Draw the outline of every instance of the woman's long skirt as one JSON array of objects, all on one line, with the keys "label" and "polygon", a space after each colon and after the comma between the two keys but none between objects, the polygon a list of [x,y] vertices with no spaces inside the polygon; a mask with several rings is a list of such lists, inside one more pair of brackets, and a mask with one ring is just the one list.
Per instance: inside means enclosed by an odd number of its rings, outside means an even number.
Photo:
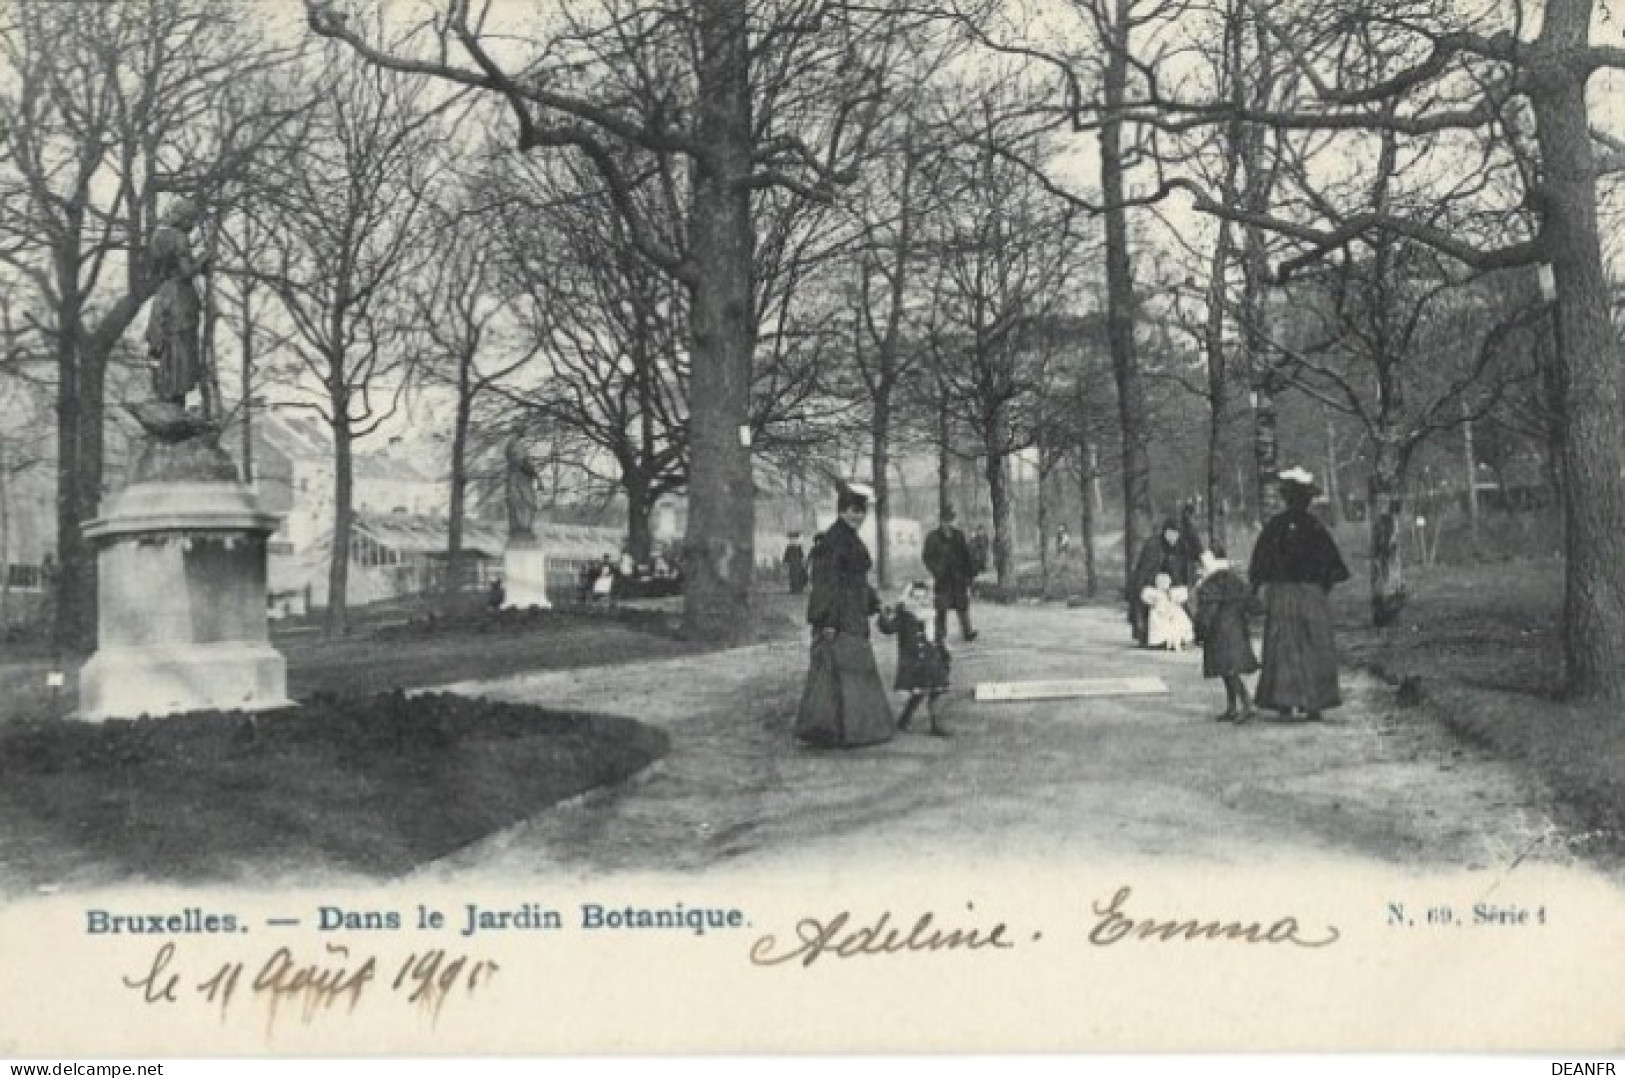
[{"label": "woman's long skirt", "polygon": [[1320,585],[1305,583],[1271,584],[1264,587],[1265,613],[1262,670],[1255,697],[1260,707],[1281,711],[1297,708],[1319,712],[1341,704],[1338,676],[1338,663],[1328,595]]},{"label": "woman's long skirt", "polygon": [[888,741],[895,735],[896,726],[869,640],[856,635],[838,634],[831,639],[815,639],[812,645],[809,672],[794,727],[795,736],[808,744],[823,747],[855,747]]}]

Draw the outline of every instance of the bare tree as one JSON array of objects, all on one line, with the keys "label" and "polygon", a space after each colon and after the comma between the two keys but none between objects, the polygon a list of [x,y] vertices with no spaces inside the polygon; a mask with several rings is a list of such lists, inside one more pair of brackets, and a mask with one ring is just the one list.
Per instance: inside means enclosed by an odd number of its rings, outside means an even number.
[{"label": "bare tree", "polygon": [[0,110],[7,114],[5,155],[0,160],[0,259],[25,295],[23,315],[47,337],[57,370],[58,644],[67,647],[92,647],[96,617],[95,563],[79,529],[94,513],[103,488],[105,407],[109,367],[122,339],[159,283],[148,270],[147,246],[165,195],[185,194],[205,204],[218,203],[296,111],[274,87],[272,76],[287,57],[251,39],[239,8],[222,0],[153,0],[145,4],[69,4],[27,0],[12,6],[12,18],[0,28],[0,54],[13,75],[0,90]]},{"label": "bare tree", "polygon": [[350,537],[353,526],[354,445],[386,423],[399,406],[411,373],[409,281],[436,252],[424,239],[429,229],[423,212],[440,149],[439,117],[447,102],[430,102],[422,87],[363,65],[340,65],[342,53],[331,48],[307,142],[279,179],[274,230],[266,237],[269,269],[261,278],[291,325],[289,351],[295,358],[296,377],[289,380],[290,403],[315,411],[333,434],[334,508],[325,631],[338,634],[346,629]]},{"label": "bare tree", "polygon": [[[701,0],[677,7],[633,0],[572,5],[535,20],[528,56],[518,62],[492,21],[489,4],[445,0],[433,18],[390,44],[368,38],[321,0],[306,0],[317,33],[344,40],[371,63],[490,92],[512,110],[520,150],[571,148],[594,164],[638,251],[689,290],[693,412],[689,421],[690,499],[686,545],[685,621],[695,637],[729,639],[744,621],[753,564],[754,519],[749,400],[758,329],[752,276],[757,250],[752,192],[777,187],[807,199],[824,200],[850,179],[879,106],[891,44],[909,23],[887,4],[859,5],[832,0]],[[684,233],[665,236],[641,214],[624,151],[666,162],[657,166],[688,188]],[[813,113],[784,104],[800,85],[818,88]]]},{"label": "bare tree", "polygon": [[1046,192],[1028,171],[980,140],[967,140],[963,150],[950,158],[952,209],[934,223],[929,244],[933,278],[931,343],[934,375],[944,391],[943,405],[954,412],[974,436],[984,462],[993,512],[993,553],[1000,586],[1014,584],[1013,535],[1008,458],[1033,440],[1030,410],[1035,395],[1042,392],[1047,363],[1058,347],[1051,320],[1063,310],[1069,278],[1076,272],[1080,244],[1074,208]]},{"label": "bare tree", "polygon": [[[500,389],[500,396],[518,409],[576,436],[595,451],[599,463],[584,457],[582,467],[593,475],[609,464],[608,485],[623,492],[627,498],[630,549],[637,560],[646,560],[652,552],[652,512],[659,499],[688,483],[690,363],[686,348],[687,296],[677,283],[637,252],[624,217],[617,215],[589,168],[565,158],[516,162],[520,176],[508,178],[499,214],[503,272],[514,295],[522,298],[526,332],[538,354],[539,377]],[[668,187],[658,185],[637,195],[653,199],[668,197]],[[645,208],[645,218],[674,221]]]},{"label": "bare tree", "polygon": [[428,272],[412,283],[410,332],[419,340],[413,350],[420,358],[419,381],[452,393],[446,592],[453,594],[463,583],[463,543],[471,459],[478,454],[473,423],[476,407],[499,387],[513,379],[536,358],[541,343],[517,324],[509,309],[511,276],[505,274],[500,214],[482,203],[477,186],[464,188],[460,201],[434,206],[424,225],[437,256]]}]

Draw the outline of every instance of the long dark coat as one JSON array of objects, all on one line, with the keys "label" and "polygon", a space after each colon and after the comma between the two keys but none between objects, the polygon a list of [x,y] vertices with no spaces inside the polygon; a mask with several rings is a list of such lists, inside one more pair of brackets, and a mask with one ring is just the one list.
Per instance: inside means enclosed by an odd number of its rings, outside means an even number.
[{"label": "long dark coat", "polygon": [[1282,711],[1298,708],[1316,712],[1340,705],[1337,655],[1328,595],[1331,587],[1351,576],[1328,530],[1306,509],[1290,508],[1268,521],[1255,546],[1249,570],[1251,586],[1264,592],[1263,669],[1255,696],[1259,706]]},{"label": "long dark coat", "polygon": [[852,527],[838,519],[815,545],[811,565],[811,587],[807,617],[813,631],[809,672],[793,729],[798,739],[819,747],[854,747],[887,741],[895,735],[895,724],[869,639],[869,618],[880,609],[877,597],[867,581],[873,560]]},{"label": "long dark coat", "polygon": [[963,610],[969,606],[969,590],[977,572],[975,561],[964,533],[956,527],[948,525],[931,530],[925,540],[922,552],[922,560],[933,578],[935,587],[935,607],[940,610]]},{"label": "long dark coat", "polygon": [[1197,633],[1203,642],[1203,674],[1209,678],[1253,673],[1259,669],[1259,662],[1251,643],[1248,621],[1249,587],[1232,570],[1222,569],[1211,574],[1198,586],[1196,594],[1197,611],[1196,622]]},{"label": "long dark coat", "polygon": [[882,613],[877,624],[882,633],[897,635],[897,665],[893,688],[900,691],[941,690],[948,688],[950,656],[943,644],[928,639],[923,621],[906,608]]}]

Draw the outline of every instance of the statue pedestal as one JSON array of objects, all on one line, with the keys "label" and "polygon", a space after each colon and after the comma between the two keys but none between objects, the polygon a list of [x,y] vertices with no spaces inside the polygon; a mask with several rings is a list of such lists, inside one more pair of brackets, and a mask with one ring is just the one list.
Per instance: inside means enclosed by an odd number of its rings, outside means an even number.
[{"label": "statue pedestal", "polygon": [[261,710],[288,706],[285,660],[269,644],[266,609],[266,541],[278,519],[262,510],[251,490],[235,480],[235,468],[217,445],[151,445],[132,471],[132,484],[103,501],[101,517],[84,525],[85,536],[98,548],[98,649],[81,671],[79,719],[92,721],[203,710]]},{"label": "statue pedestal", "polygon": [[530,608],[551,609],[552,605],[547,596],[547,561],[545,553],[534,540],[510,540],[503,553],[503,573],[504,609],[525,609]]}]

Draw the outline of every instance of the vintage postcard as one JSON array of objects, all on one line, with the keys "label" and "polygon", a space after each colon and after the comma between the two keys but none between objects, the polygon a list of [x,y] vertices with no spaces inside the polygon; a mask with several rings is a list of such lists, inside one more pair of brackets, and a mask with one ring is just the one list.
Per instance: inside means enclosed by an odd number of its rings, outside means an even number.
[{"label": "vintage postcard", "polygon": [[1607,5],[1193,0],[570,0],[9,0],[0,17],[0,1055],[12,1058],[1032,1052],[1547,1052],[1580,1059],[1624,1051],[1625,766],[1625,394],[1619,393],[1620,50]]}]

